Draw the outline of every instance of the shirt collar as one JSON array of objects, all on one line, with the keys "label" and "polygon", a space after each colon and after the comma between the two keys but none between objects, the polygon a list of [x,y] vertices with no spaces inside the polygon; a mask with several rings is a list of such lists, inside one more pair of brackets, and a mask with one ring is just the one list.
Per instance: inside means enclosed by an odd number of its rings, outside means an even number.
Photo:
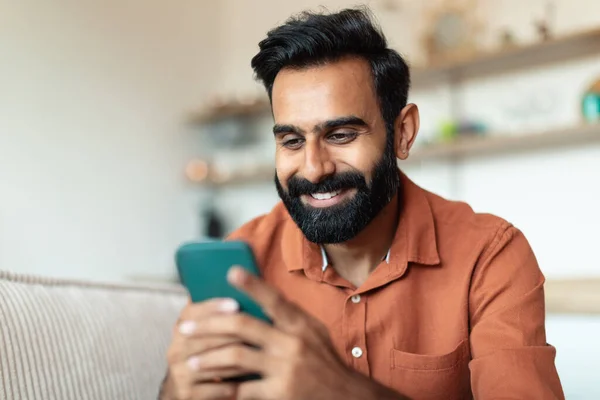
[{"label": "shirt collar", "polygon": [[[402,208],[395,237],[385,259],[390,269],[390,274],[397,275],[402,275],[410,262],[428,266],[438,265],[440,262],[437,245],[434,218],[427,192],[415,184],[403,173],[399,171],[402,182]],[[304,270],[307,276],[312,276],[317,279],[321,279],[327,268],[328,263],[327,256],[322,246],[308,241],[289,215],[284,222],[282,246],[282,255],[288,271]]]}]

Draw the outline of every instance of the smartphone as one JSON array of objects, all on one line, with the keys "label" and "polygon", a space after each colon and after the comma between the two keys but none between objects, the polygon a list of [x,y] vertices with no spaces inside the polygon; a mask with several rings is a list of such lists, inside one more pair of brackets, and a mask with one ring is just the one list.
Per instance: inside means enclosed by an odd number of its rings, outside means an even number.
[{"label": "smartphone", "polygon": [[[179,247],[176,252],[176,264],[181,282],[186,287],[192,302],[200,302],[214,298],[232,298],[238,302],[240,311],[271,324],[270,318],[263,312],[262,307],[251,298],[228,283],[227,274],[230,268],[235,265],[246,269],[249,273],[259,276],[260,273],[251,249],[245,242],[237,241],[208,241],[204,242],[186,243]],[[242,382],[261,379],[261,375],[255,374],[247,375],[224,379],[227,382]]]},{"label": "smartphone", "polygon": [[192,302],[200,302],[214,298],[231,298],[237,301],[241,311],[266,322],[271,323],[269,317],[263,312],[262,307],[251,298],[228,283],[227,274],[230,268],[235,265],[246,269],[249,273],[259,276],[260,273],[251,248],[244,241],[209,241],[188,243],[179,247],[176,253],[176,263],[181,282],[187,289]]}]

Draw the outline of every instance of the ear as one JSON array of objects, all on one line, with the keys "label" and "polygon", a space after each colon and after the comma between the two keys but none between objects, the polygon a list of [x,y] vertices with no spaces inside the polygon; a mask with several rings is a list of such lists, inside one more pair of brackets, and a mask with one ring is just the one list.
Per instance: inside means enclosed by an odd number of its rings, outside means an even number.
[{"label": "ear", "polygon": [[407,104],[401,111],[394,124],[395,149],[396,157],[404,160],[408,158],[410,149],[412,146],[417,136],[420,125],[420,119],[418,107],[414,104]]}]

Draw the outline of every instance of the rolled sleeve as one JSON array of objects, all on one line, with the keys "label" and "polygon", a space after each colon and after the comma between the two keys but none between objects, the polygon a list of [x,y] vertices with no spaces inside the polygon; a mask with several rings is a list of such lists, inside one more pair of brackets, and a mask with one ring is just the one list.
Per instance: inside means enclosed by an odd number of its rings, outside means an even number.
[{"label": "rolled sleeve", "polygon": [[544,278],[528,241],[518,229],[509,225],[501,228],[474,271],[471,284],[469,305],[471,334],[470,335],[472,359],[470,363],[472,393],[476,399],[521,399],[536,400],[565,399],[555,364],[556,349],[546,342],[544,290]]}]

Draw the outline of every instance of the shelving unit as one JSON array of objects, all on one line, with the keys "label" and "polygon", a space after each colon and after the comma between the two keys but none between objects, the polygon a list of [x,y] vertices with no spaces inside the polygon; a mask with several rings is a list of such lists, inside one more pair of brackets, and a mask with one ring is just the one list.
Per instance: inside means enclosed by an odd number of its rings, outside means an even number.
[{"label": "shelving unit", "polygon": [[[597,56],[600,52],[600,28],[555,38],[542,42],[508,48],[497,51],[483,52],[471,57],[448,60],[444,63],[412,68],[413,89],[449,80],[455,83],[465,77],[471,78],[488,74],[495,74],[517,69],[530,68],[547,63],[565,60],[576,57]],[[568,146],[599,142],[600,136],[598,125],[583,124],[579,126],[567,127],[548,131],[514,135],[489,133],[481,137],[462,137],[451,142],[427,145],[413,151],[410,157],[401,165],[409,165],[431,160],[449,160],[467,157],[478,157],[511,152],[533,151],[556,146]],[[241,102],[221,102],[213,106],[190,114],[190,122],[194,124],[203,124],[214,123],[224,119],[237,119],[267,116],[270,111],[270,106],[267,98],[261,97]],[[265,181],[273,178],[274,165],[257,165],[252,168],[230,172],[226,175],[211,173],[205,182],[214,186],[220,186]]]}]

